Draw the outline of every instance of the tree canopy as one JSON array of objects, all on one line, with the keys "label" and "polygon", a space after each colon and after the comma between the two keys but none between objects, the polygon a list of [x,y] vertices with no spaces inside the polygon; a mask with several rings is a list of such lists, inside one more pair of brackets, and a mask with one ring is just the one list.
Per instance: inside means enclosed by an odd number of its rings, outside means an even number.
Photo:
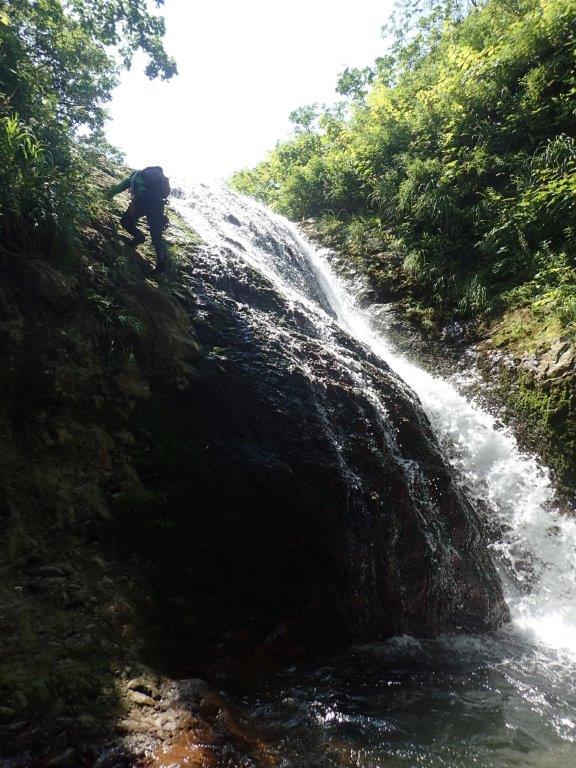
[{"label": "tree canopy", "polygon": [[[102,108],[117,81],[118,65],[111,51],[116,50],[123,65],[130,68],[134,53],[141,49],[147,56],[146,74],[150,77],[171,78],[176,72],[176,65],[163,48],[164,20],[149,12],[145,0],[69,0],[12,0],[0,3],[0,82],[2,94],[2,109],[18,112],[23,119],[31,119],[48,105],[53,109],[55,116],[73,126],[87,125],[91,128],[101,127],[105,114]],[[161,6],[165,0],[156,0],[156,5]]]}]

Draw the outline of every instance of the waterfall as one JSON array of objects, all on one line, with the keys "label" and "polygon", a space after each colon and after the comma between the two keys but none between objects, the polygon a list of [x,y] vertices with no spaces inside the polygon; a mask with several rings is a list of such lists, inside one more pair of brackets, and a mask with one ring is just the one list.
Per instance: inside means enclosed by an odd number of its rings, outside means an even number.
[{"label": "waterfall", "polygon": [[429,373],[395,351],[389,341],[371,325],[369,312],[360,307],[349,287],[331,269],[325,253],[317,252],[303,241],[312,262],[328,289],[332,308],[344,328],[369,347],[395,371],[417,394],[438,436],[469,495],[487,504],[492,521],[500,524],[502,538],[493,544],[494,553],[500,564],[514,623],[519,627],[532,631],[541,642],[576,653],[576,520],[559,513],[548,469],[533,456],[522,451],[510,429],[503,427],[494,416],[458,391],[458,377],[452,382]]},{"label": "waterfall", "polygon": [[[345,370],[383,421],[388,417],[358,355],[359,344],[373,364],[392,369],[404,384],[406,397],[421,404],[462,487],[498,533],[490,545],[513,617],[510,626],[485,637],[445,637],[430,644],[403,636],[369,648],[375,661],[355,656],[302,674],[294,667],[279,681],[279,690],[267,690],[254,699],[253,712],[276,718],[271,737],[278,738],[286,767],[311,765],[332,766],[343,743],[352,745],[343,764],[358,766],[398,765],[461,766],[573,766],[575,757],[576,719],[576,522],[559,512],[549,474],[536,457],[522,452],[511,431],[466,393],[460,377],[444,378],[433,375],[398,352],[369,308],[363,306],[354,280],[335,273],[331,254],[308,243],[295,226],[257,202],[224,189],[200,185],[190,189],[176,207],[212,251],[219,282],[225,285],[227,268],[217,254],[227,253],[244,262],[278,291],[288,306],[306,316],[334,360]],[[418,483],[418,468],[404,460],[404,473]],[[286,336],[281,346],[288,357],[292,356],[294,340]],[[267,330],[272,337],[284,334],[281,326]],[[340,434],[334,433],[335,450],[341,452]],[[351,471],[342,457],[342,473]],[[426,493],[424,482],[413,493]],[[359,481],[350,473],[350,487]],[[333,429],[325,413],[326,430]],[[394,442],[393,429],[386,438]]]},{"label": "waterfall", "polygon": [[[521,451],[511,431],[499,425],[497,419],[458,391],[456,383],[430,374],[396,352],[384,335],[372,325],[370,313],[359,305],[352,285],[334,273],[329,262],[328,252],[314,249],[292,224],[255,201],[236,195],[225,189],[202,186],[189,190],[186,201],[176,205],[208,245],[232,249],[275,284],[292,302],[304,304],[318,316],[323,313],[336,318],[341,327],[391,367],[418,397],[437,435],[468,494],[485,502],[494,520],[500,523],[503,537],[491,546],[499,563],[514,621],[518,626],[532,631],[544,642],[576,652],[576,522],[558,513],[548,471],[535,458]],[[332,344],[326,324],[326,342]]]}]

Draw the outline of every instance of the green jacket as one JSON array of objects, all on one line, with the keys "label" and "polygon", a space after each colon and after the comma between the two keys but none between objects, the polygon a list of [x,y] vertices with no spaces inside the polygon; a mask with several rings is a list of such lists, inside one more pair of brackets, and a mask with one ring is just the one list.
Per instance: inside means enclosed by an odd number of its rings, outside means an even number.
[{"label": "green jacket", "polygon": [[137,171],[116,185],[109,187],[106,191],[106,197],[111,198],[123,191],[130,189],[133,197],[137,196],[146,189],[143,182],[142,177],[139,171]]}]

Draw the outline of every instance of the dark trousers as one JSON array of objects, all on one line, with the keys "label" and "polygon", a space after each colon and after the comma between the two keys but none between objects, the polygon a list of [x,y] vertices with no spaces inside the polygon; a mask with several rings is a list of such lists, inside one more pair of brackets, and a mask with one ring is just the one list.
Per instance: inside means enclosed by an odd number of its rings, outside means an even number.
[{"label": "dark trousers", "polygon": [[153,192],[144,191],[134,198],[120,220],[121,225],[137,240],[144,241],[144,234],[137,226],[138,221],[141,217],[146,216],[152,242],[155,249],[158,263],[166,259],[166,245],[162,235],[164,227],[164,200]]}]

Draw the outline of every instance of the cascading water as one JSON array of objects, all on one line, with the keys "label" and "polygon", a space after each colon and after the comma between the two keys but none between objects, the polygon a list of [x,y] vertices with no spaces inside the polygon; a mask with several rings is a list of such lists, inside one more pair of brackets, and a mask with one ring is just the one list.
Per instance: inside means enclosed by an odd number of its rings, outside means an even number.
[{"label": "cascading water", "polygon": [[[380,766],[573,766],[576,762],[576,578],[576,523],[556,510],[549,475],[534,457],[523,454],[509,431],[499,426],[496,419],[459,391],[457,383],[434,376],[398,354],[356,299],[354,287],[332,271],[329,254],[317,251],[304,241],[294,226],[257,203],[223,189],[200,187],[189,191],[187,198],[176,205],[210,247],[230,250],[264,276],[290,302],[311,312],[331,353],[355,375],[358,386],[363,385],[362,371],[354,360],[354,349],[335,337],[334,322],[393,369],[418,397],[468,496],[481,501],[491,521],[498,524],[499,537],[492,545],[512,614],[512,624],[492,635],[421,641],[406,636],[355,649],[321,667],[291,668],[243,703],[264,723],[267,737],[275,745],[285,768],[346,765],[366,768]],[[407,474],[418,470],[406,465]]]},{"label": "cascading water", "polygon": [[354,296],[340,279],[333,274],[325,258],[309,249],[311,257],[329,290],[332,308],[342,325],[379,355],[418,395],[432,424],[469,494],[487,503],[491,519],[500,522],[502,538],[492,546],[504,566],[502,577],[508,584],[508,598],[516,625],[531,630],[540,641],[576,653],[576,520],[559,514],[555,506],[554,492],[547,469],[533,456],[521,452],[512,432],[497,425],[497,419],[460,393],[453,383],[432,375],[395,352],[388,340],[371,327],[369,315],[356,305]]}]

